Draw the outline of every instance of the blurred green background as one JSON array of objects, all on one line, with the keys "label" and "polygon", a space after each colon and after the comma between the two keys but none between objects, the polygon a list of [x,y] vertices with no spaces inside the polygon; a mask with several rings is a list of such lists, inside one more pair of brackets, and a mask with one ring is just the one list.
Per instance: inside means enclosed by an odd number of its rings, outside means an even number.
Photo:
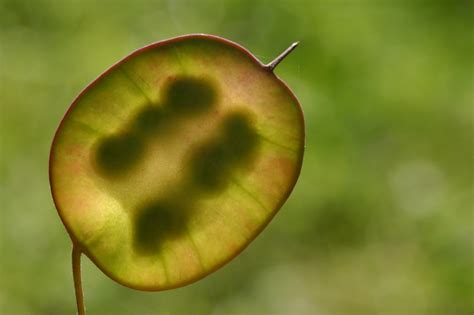
[{"label": "blurred green background", "polygon": [[83,280],[89,314],[325,315],[354,314],[423,315],[470,314],[474,312],[473,206],[474,8],[472,1],[406,1],[400,0],[290,1],[184,1],[0,0],[0,101],[1,171],[0,314],[74,314],[75,306],[70,265],[70,242],[51,200],[48,179],[49,146],[58,123],[75,96],[100,73],[133,50],[158,40],[188,33],[211,33],[239,42],[267,63],[296,39],[302,43],[275,71],[287,82],[300,99],[306,115],[307,145],[301,177],[291,197],[265,231],[239,256],[215,274],[185,288],[148,294],[123,287],[104,276],[88,259],[83,259]]}]

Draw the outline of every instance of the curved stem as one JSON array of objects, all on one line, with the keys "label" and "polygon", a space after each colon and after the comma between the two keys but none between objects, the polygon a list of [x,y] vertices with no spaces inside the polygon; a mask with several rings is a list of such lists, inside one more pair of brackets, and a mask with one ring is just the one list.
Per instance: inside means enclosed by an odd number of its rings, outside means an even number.
[{"label": "curved stem", "polygon": [[84,299],[82,287],[81,274],[81,255],[82,253],[80,249],[77,245],[73,243],[72,252],[72,265],[74,282],[75,294],[76,298],[77,310],[78,315],[85,315]]},{"label": "curved stem", "polygon": [[295,42],[292,44],[283,52],[271,62],[264,67],[268,68],[271,71],[273,71],[276,66],[290,53],[298,46],[299,42]]}]

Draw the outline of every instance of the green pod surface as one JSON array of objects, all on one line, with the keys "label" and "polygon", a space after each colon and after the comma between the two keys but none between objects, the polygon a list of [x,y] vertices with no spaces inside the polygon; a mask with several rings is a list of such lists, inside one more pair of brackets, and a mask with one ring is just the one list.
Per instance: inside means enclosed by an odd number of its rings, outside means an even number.
[{"label": "green pod surface", "polygon": [[301,167],[304,148],[304,120],[298,100],[286,85],[272,72],[273,68],[264,65],[248,51],[237,44],[219,37],[198,34],[179,37],[155,43],[138,50],[117,63],[91,83],[73,102],[60,124],[53,141],[50,158],[50,179],[53,198],[59,214],[75,245],[112,279],[128,287],[144,290],[160,290],[183,286],[207,275],[235,257],[262,231],[285,201],[296,183]]}]

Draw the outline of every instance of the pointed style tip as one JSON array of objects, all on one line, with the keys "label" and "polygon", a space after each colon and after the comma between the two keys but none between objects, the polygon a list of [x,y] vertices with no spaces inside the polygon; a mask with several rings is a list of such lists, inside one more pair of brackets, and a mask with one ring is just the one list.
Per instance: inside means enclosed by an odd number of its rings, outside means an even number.
[{"label": "pointed style tip", "polygon": [[300,42],[299,41],[295,41],[297,42],[294,42],[284,51],[277,57],[271,62],[265,66],[265,67],[271,71],[273,71],[278,64],[290,53],[298,46]]}]

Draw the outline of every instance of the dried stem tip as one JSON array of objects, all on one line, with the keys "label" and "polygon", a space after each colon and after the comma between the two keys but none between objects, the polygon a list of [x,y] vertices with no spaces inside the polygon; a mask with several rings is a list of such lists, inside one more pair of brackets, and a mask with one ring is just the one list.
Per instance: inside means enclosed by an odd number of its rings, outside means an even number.
[{"label": "dried stem tip", "polygon": [[283,52],[271,62],[264,67],[268,68],[271,71],[273,71],[276,66],[291,52],[298,46],[299,42],[295,42],[292,44]]}]

